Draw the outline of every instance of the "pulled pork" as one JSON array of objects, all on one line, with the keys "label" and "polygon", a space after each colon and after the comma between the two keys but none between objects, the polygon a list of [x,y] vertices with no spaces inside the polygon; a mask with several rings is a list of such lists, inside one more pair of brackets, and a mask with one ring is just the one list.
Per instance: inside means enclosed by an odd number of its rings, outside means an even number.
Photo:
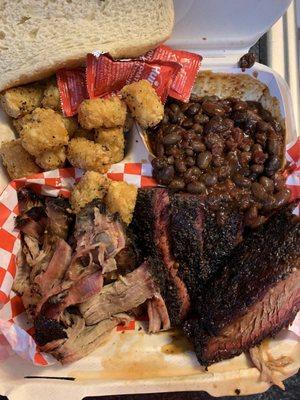
[{"label": "pulled pork", "polygon": [[159,292],[159,288],[152,277],[148,263],[144,262],[141,266],[122,276],[119,272],[126,273],[125,267],[118,271],[116,257],[122,250],[123,265],[134,252],[134,247],[126,237],[124,227],[116,214],[109,213],[103,203],[97,198],[83,208],[80,213],[75,216],[71,214],[68,200],[61,198],[54,198],[38,196],[31,189],[23,188],[19,193],[21,215],[16,218],[16,226],[21,231],[22,241],[22,251],[18,259],[18,271],[14,284],[14,290],[22,296],[23,302],[30,318],[34,321],[36,342],[43,351],[49,352],[63,363],[75,361],[88,354],[101,344],[104,337],[117,325],[125,322],[130,318],[123,312],[130,312],[144,303],[148,303],[149,327],[151,332],[170,328],[170,322],[166,306]]}]

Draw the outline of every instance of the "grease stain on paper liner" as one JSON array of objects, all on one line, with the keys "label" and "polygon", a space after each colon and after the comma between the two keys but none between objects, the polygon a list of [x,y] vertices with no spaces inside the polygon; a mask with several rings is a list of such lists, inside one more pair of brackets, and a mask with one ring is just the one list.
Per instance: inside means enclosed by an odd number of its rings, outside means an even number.
[{"label": "grease stain on paper liner", "polygon": [[149,378],[170,377],[177,377],[189,375],[197,375],[203,372],[202,367],[184,367],[184,371],[180,366],[176,367],[166,361],[163,355],[159,353],[148,353],[150,354],[143,353],[143,358],[141,358],[138,353],[135,355],[129,354],[125,354],[118,357],[114,356],[102,360],[102,370],[96,371],[76,371],[70,374],[78,380],[95,380],[99,379],[106,380],[133,380]]},{"label": "grease stain on paper liner", "polygon": [[162,345],[158,345],[157,349],[153,348],[148,351],[141,351],[141,348],[149,347],[146,344],[148,335],[143,332],[135,332],[139,336],[138,340],[131,343],[130,347],[126,347],[127,334],[120,335],[114,345],[114,352],[108,356],[101,359],[101,367],[97,370],[89,371],[79,370],[70,372],[70,376],[74,377],[78,380],[131,380],[177,376],[198,375],[205,372],[205,369],[191,359],[187,362],[183,364],[179,362],[174,363],[174,358],[186,351],[192,351],[191,346],[185,338],[176,331],[169,334],[165,332],[157,334],[162,336],[167,335],[169,343]]},{"label": "grease stain on paper liner", "polygon": [[166,344],[161,347],[161,352],[165,354],[180,354],[189,351],[193,351],[193,347],[191,343],[181,332],[177,331],[175,331],[171,336],[171,342]]}]

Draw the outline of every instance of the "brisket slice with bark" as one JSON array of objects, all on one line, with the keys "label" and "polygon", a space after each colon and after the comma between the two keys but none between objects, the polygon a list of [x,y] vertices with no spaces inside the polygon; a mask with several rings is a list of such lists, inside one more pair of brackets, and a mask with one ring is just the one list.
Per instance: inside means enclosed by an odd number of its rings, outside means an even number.
[{"label": "brisket slice with bark", "polygon": [[[170,211],[169,207],[170,201],[169,193],[167,189],[159,188],[152,189],[147,187],[146,189],[139,189],[132,223],[130,229],[135,232],[137,240],[137,245],[142,251],[145,257],[151,257],[154,267],[160,269],[160,273],[168,277],[168,281],[172,290],[176,292],[176,304],[168,309],[172,309],[172,323],[176,326],[182,321],[189,311],[190,305],[190,299],[185,285],[178,275],[178,264],[171,251],[170,246],[169,227]],[[179,304],[177,295],[179,296],[181,305]],[[178,315],[175,318],[175,309]]]},{"label": "brisket slice with bark", "polygon": [[131,227],[137,233],[138,245],[146,255],[161,259],[165,267],[171,274],[174,283],[181,294],[182,304],[178,317],[178,324],[186,316],[190,306],[189,297],[193,302],[201,302],[203,289],[218,271],[223,260],[242,239],[243,225],[243,215],[231,204],[221,207],[216,211],[200,196],[188,194],[176,194],[163,188],[139,189],[133,220]]},{"label": "brisket slice with bark", "polygon": [[184,323],[184,331],[192,339],[200,363],[207,365],[239,354],[257,344],[266,337],[275,333],[292,322],[300,306],[300,218],[292,215],[289,208],[285,208],[269,219],[267,223],[249,235],[231,254],[219,278],[214,280],[205,294],[205,300],[199,309],[199,318]]},{"label": "brisket slice with bark", "polygon": [[202,297],[203,289],[207,284],[216,274],[225,258],[242,239],[243,227],[243,215],[231,204],[226,204],[226,207],[221,205],[217,210],[212,209],[210,205],[206,202],[200,196],[188,194],[175,194],[170,196],[171,200],[170,215],[170,229],[171,245],[174,256],[179,262],[179,274],[187,286],[188,290],[193,302],[202,302]]}]

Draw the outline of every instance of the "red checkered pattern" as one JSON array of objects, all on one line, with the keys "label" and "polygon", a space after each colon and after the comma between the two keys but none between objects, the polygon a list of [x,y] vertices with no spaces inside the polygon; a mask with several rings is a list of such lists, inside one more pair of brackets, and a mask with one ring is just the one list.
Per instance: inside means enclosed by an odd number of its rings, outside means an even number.
[{"label": "red checkered pattern", "polygon": [[[45,195],[54,196],[62,195],[66,197],[70,196],[70,190],[81,177],[83,172],[78,169],[70,168],[51,171],[36,175],[29,178],[18,179],[10,183],[0,196],[0,314],[0,331],[4,337],[0,338],[0,342],[5,340],[11,345],[12,349],[22,357],[31,361],[35,364],[45,366],[54,361],[49,355],[39,352],[32,338],[32,325],[28,322],[21,299],[11,290],[16,268],[16,257],[20,247],[20,240],[17,232],[14,228],[14,217],[18,215],[17,190],[25,185],[33,187],[37,192]],[[115,164],[107,174],[109,178],[119,181],[125,181],[138,187],[155,186],[156,184],[152,177],[152,169],[150,164],[131,163]],[[293,198],[300,197],[300,139],[287,147],[287,159],[290,163],[291,172],[287,179],[287,183],[292,191]],[[115,328],[120,332],[127,330],[135,330],[139,327],[134,321],[130,321],[127,325]]]},{"label": "red checkered pattern", "polygon": [[152,173],[152,169],[151,164],[131,163],[125,164],[116,164],[112,166],[108,174],[107,173],[108,177],[114,180],[120,181],[124,181],[130,184],[132,184],[138,187],[156,186],[155,180],[151,177]]}]

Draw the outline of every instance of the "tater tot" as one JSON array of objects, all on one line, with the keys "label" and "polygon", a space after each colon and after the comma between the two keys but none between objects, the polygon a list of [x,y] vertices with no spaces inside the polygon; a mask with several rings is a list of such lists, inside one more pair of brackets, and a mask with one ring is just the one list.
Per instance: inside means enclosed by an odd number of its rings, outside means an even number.
[{"label": "tater tot", "polygon": [[31,116],[32,115],[28,114],[24,116],[19,118],[15,119],[12,120],[12,123],[17,133],[20,135],[21,132],[24,124],[25,124],[31,120]]},{"label": "tater tot", "polygon": [[36,163],[44,170],[52,170],[58,168],[63,167],[64,164],[66,159],[66,154],[65,147],[63,147],[56,149],[43,152],[40,156],[36,157]]},{"label": "tater tot", "polygon": [[22,147],[20,139],[4,142],[1,146],[0,153],[4,167],[6,167],[8,174],[11,179],[19,178],[31,175],[40,172],[40,168],[36,164],[32,156]]},{"label": "tater tot", "polygon": [[87,171],[82,177],[79,182],[75,185],[72,191],[70,200],[71,206],[74,212],[78,213],[83,207],[94,199],[97,198],[103,199],[107,192],[109,184],[109,180],[106,176],[94,171]]},{"label": "tater tot", "polygon": [[122,220],[127,224],[131,223],[133,213],[135,206],[137,194],[137,188],[133,185],[123,182],[112,181],[109,186],[107,194],[105,198],[105,202],[108,207],[109,211],[113,213],[118,212]]},{"label": "tater tot", "polygon": [[124,153],[125,141],[124,136],[123,127],[118,128],[100,128],[95,131],[95,135],[94,139],[96,143],[98,143],[107,148],[110,153],[111,157],[111,162],[114,163],[120,162],[124,157]]},{"label": "tater tot", "polygon": [[142,81],[135,82],[125,86],[121,91],[122,96],[133,116],[140,125],[141,127],[146,128],[154,126],[158,124],[162,120],[164,113],[164,109],[163,105],[156,92],[149,82],[145,80],[140,80]]},{"label": "tater tot", "polygon": [[42,102],[42,106],[45,108],[50,108],[57,111],[61,111],[61,107],[59,90],[57,86],[56,80],[57,79],[53,78],[47,82],[46,88],[44,92]]},{"label": "tater tot", "polygon": [[84,100],[80,105],[78,111],[78,120],[81,126],[86,129],[90,129],[103,127],[110,128],[121,126],[124,126],[126,117],[126,106],[124,102],[120,100],[117,96],[113,96],[106,99],[92,99]]},{"label": "tater tot", "polygon": [[88,130],[83,128],[79,126],[77,130],[74,132],[72,137],[75,138],[82,137],[92,141],[94,140],[94,130]]},{"label": "tater tot", "polygon": [[63,117],[62,115],[63,122],[65,126],[65,127],[68,132],[70,138],[73,137],[74,133],[78,130],[78,125],[77,118],[75,117]]},{"label": "tater tot", "polygon": [[31,85],[22,86],[6,90],[0,97],[1,103],[4,110],[8,115],[14,118],[18,118],[32,112],[35,108],[40,107],[43,96],[44,86],[41,84],[33,84]]},{"label": "tater tot", "polygon": [[61,115],[51,109],[45,109],[37,108],[30,114],[30,118],[26,116],[26,118],[23,124],[20,132],[20,136],[22,140],[22,145],[31,155],[38,156],[45,151],[52,150],[67,144],[69,139],[67,130],[66,129]]},{"label": "tater tot", "polygon": [[68,146],[67,157],[70,162],[74,167],[78,167],[87,170],[91,170],[103,173],[107,172],[110,166],[110,155],[109,151],[105,149],[101,144],[95,143],[84,138],[75,138],[70,141]]},{"label": "tater tot", "polygon": [[[74,133],[79,129],[77,119],[76,117],[63,117],[62,115],[62,119],[66,129],[68,131],[69,137],[73,137]],[[24,117],[12,120],[13,125],[17,132],[19,135],[21,131],[23,126],[27,122],[31,120],[31,118],[30,114],[28,114],[24,116]],[[90,131],[85,131],[88,132]]]}]

